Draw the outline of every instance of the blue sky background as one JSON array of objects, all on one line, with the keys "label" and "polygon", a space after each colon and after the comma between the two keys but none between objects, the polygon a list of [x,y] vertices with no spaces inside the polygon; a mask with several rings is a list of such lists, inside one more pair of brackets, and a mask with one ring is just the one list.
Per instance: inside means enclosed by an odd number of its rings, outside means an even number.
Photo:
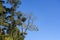
[{"label": "blue sky background", "polygon": [[31,31],[33,32],[29,31],[27,36],[26,36],[25,40],[60,40],[60,0],[21,0],[22,2],[21,7],[17,10],[20,10],[24,13],[28,13],[32,12],[33,14],[32,15],[37,17],[35,24],[38,26],[39,30],[40,31],[36,32]]}]

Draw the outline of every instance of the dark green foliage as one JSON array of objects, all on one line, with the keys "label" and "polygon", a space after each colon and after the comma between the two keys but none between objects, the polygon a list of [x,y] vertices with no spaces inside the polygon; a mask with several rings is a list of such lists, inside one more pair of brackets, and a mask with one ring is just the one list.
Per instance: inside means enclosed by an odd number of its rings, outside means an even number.
[{"label": "dark green foliage", "polygon": [[5,3],[5,1],[0,1],[1,3]]},{"label": "dark green foliage", "polygon": [[24,16],[21,20],[23,21],[21,22],[25,22],[26,20],[26,18]]}]

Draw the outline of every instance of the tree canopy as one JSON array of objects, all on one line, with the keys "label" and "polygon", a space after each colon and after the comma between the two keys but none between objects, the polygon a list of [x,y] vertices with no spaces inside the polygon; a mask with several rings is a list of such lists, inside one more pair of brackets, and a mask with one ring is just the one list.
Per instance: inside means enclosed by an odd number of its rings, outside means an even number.
[{"label": "tree canopy", "polygon": [[[19,5],[21,5],[21,0],[5,0],[5,1],[4,0],[0,0],[0,38],[1,40],[24,40],[25,36],[27,34],[27,30],[35,30],[35,31],[38,31],[38,28],[36,27],[37,26],[32,24],[31,16],[28,17],[24,16],[21,11],[16,12],[17,8],[19,8]],[[5,6],[3,4],[11,4],[11,7],[9,8]],[[26,22],[27,21],[27,22]],[[27,23],[27,24],[26,24]]]}]

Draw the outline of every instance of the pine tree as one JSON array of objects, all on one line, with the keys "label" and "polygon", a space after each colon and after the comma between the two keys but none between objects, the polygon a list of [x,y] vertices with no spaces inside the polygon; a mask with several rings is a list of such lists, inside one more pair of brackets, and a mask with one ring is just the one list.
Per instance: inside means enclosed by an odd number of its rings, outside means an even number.
[{"label": "pine tree", "polygon": [[[21,1],[19,0],[5,0],[7,1],[6,4],[11,4],[11,7],[9,8],[3,5],[5,2],[6,1],[0,0],[0,40],[24,40],[26,33],[27,35],[27,30],[38,30],[36,26],[35,28],[34,25],[33,26],[31,22],[30,21],[31,17],[30,15],[29,19],[24,16],[21,11],[16,12],[16,11],[19,6],[20,4],[21,6]],[[26,24],[26,20],[28,19],[28,24]],[[18,28],[19,26],[19,30]]]}]

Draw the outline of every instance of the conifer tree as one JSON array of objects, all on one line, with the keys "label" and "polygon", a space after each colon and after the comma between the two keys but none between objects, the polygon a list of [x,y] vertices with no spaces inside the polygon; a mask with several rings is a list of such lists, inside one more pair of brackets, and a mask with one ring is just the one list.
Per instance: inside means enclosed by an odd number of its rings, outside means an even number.
[{"label": "conifer tree", "polygon": [[[19,11],[17,13],[16,9],[17,11],[17,7],[18,9],[20,4],[21,6],[21,1],[19,0],[7,0],[3,1],[5,0],[0,0],[0,40],[24,40],[26,33],[27,35],[27,30],[38,30],[36,26],[32,24],[31,17],[30,15],[28,18],[21,13],[23,12]],[[4,4],[11,4],[11,7],[9,8],[3,5]],[[28,20],[28,23],[25,21]],[[26,23],[27,23],[27,24],[26,25]]]}]

